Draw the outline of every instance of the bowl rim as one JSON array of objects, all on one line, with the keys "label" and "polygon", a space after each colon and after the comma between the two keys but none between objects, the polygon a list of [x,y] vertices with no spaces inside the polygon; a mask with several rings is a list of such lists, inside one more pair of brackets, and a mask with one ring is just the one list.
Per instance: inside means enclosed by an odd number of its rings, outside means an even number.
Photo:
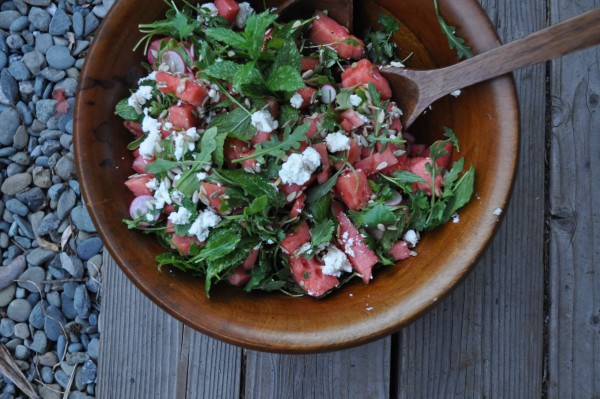
[{"label": "bowl rim", "polygon": [[[111,233],[109,229],[105,228],[103,215],[92,206],[93,202],[88,186],[82,183],[81,188],[82,195],[91,217],[110,254],[130,281],[163,310],[183,323],[203,333],[231,344],[256,350],[281,353],[311,353],[337,350],[359,345],[387,336],[420,317],[442,298],[454,290],[458,284],[474,266],[481,257],[498,229],[499,223],[486,230],[486,234],[481,240],[483,250],[470,252],[467,260],[462,262],[463,266],[454,270],[451,275],[436,279],[435,284],[436,295],[430,300],[417,303],[412,310],[396,318],[384,317],[380,318],[374,331],[366,332],[352,336],[345,335],[342,339],[333,338],[330,333],[325,339],[312,340],[308,339],[301,343],[288,341],[284,338],[278,341],[270,341],[261,336],[264,331],[245,331],[239,326],[226,331],[207,328],[196,320],[174,308],[164,297],[158,295],[140,281],[134,270],[124,266],[125,260],[113,245],[111,240],[105,240]],[[518,161],[518,146],[520,134],[520,123],[518,101],[514,77],[510,74],[492,80],[484,84],[495,85],[508,97],[502,100],[510,102],[509,109],[513,114],[508,117],[513,128],[514,146],[513,158],[510,163],[512,167],[508,174],[509,180],[503,185],[508,187],[499,199],[498,206],[502,209],[506,209],[512,193]],[[484,10],[476,0],[453,0],[440,5],[443,10],[448,10],[450,15],[457,15],[463,10],[468,9],[473,15],[472,21],[476,21],[483,33],[485,41],[491,46],[500,43],[497,33]],[[82,110],[86,106],[84,96],[78,95],[75,103],[74,120],[74,148],[76,168],[79,176],[83,176],[89,168],[82,154],[81,140],[76,140],[81,133],[80,123]],[[136,11],[131,2],[116,2],[94,36],[99,37],[115,28],[104,22],[115,16],[122,16]],[[81,72],[79,92],[84,79],[87,75],[97,47],[92,42]],[[385,313],[389,317],[392,308]],[[448,18],[449,24],[454,22]]]}]

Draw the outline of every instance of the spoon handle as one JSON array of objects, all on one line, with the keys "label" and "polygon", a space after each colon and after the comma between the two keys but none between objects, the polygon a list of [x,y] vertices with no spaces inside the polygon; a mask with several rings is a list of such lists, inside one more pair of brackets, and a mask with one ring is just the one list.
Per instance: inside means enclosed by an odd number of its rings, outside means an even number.
[{"label": "spoon handle", "polygon": [[438,70],[437,78],[444,81],[437,84],[443,84],[445,94],[504,74],[534,64],[556,58],[571,52],[589,47],[600,43],[600,8],[597,8],[534,33],[505,45],[496,48],[454,65]]}]

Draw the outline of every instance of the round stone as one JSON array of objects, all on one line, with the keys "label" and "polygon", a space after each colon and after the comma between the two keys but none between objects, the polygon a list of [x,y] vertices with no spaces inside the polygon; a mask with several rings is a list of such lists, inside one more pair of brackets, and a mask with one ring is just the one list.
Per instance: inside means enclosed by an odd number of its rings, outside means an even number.
[{"label": "round stone", "polygon": [[98,237],[92,237],[82,241],[78,244],[77,249],[77,253],[80,258],[85,261],[90,259],[97,254],[102,250],[103,246],[102,240]]},{"label": "round stone", "polygon": [[72,154],[68,153],[60,158],[56,164],[55,173],[59,176],[64,180],[67,181],[75,177],[76,177],[76,172],[74,160]]},{"label": "round stone", "polygon": [[25,257],[21,255],[13,259],[8,265],[0,267],[0,290],[4,289],[13,283],[13,281],[19,277],[24,271],[26,266],[26,262]]},{"label": "round stone", "polygon": [[3,193],[9,195],[14,195],[28,187],[32,181],[32,176],[28,173],[18,173],[10,177],[5,180],[0,188]]},{"label": "round stone", "polygon": [[[10,107],[0,112],[0,144],[7,146],[9,146],[13,143],[13,139],[16,133],[17,128],[20,124],[20,119],[18,111],[14,108]],[[1,84],[2,82],[0,78],[0,91],[4,91],[4,90]],[[0,73],[0,77],[4,74],[5,69]],[[7,71],[5,72],[14,80]]]},{"label": "round stone", "polygon": [[69,29],[71,25],[71,21],[69,17],[66,13],[62,8],[58,8],[55,12],[50,23],[49,28],[49,33],[56,36],[61,36],[65,34]]},{"label": "round stone", "polygon": [[40,283],[45,279],[46,273],[44,269],[38,266],[34,266],[27,269],[19,278],[18,286],[28,291],[37,293],[43,291],[43,287]]},{"label": "round stone", "polygon": [[61,311],[57,308],[53,306],[49,306],[46,310],[46,315],[44,323],[44,331],[48,339],[52,341],[57,341],[58,337],[62,335],[64,327],[66,321]]},{"label": "round stone", "polygon": [[57,101],[53,99],[42,99],[37,102],[35,107],[36,115],[37,119],[43,123],[47,123],[50,118],[56,113],[55,106]]},{"label": "round stone", "polygon": [[7,309],[7,314],[9,318],[13,320],[18,322],[22,322],[27,321],[29,317],[32,310],[32,306],[27,300],[23,299],[14,299],[9,305]]},{"label": "round stone", "polygon": [[28,338],[30,334],[29,327],[27,323],[19,323],[14,326],[14,335],[18,338],[25,340],[24,339]]},{"label": "round stone", "polygon": [[36,75],[40,73],[40,72],[45,66],[45,58],[42,52],[36,50],[26,53],[23,57],[23,62],[32,74]]},{"label": "round stone", "polygon": [[7,306],[13,299],[15,299],[16,288],[16,284],[11,284],[0,291],[0,307],[3,308]]},{"label": "round stone", "polygon": [[56,45],[49,48],[46,53],[46,59],[49,65],[54,68],[61,70],[67,69],[75,64],[75,59],[71,55],[68,48],[64,46]]},{"label": "round stone", "polygon": [[28,80],[31,76],[30,72],[23,60],[12,62],[8,69],[9,73],[12,75],[15,80],[20,81]]},{"label": "round stone", "polygon": [[37,7],[32,7],[29,12],[28,18],[33,28],[43,32],[47,32],[49,27],[52,16],[45,10],[41,8]]},{"label": "round stone", "polygon": [[[39,330],[34,333],[33,340],[30,346],[31,350],[37,353],[42,353],[46,352],[48,344],[46,335],[45,334],[42,330]],[[54,362],[52,365],[56,363],[58,361],[54,360]],[[40,362],[41,364],[41,359]]]}]

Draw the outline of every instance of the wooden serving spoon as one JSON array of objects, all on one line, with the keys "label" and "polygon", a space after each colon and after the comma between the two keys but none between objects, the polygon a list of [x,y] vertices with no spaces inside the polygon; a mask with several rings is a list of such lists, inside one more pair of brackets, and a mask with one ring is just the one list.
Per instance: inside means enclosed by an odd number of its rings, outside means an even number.
[{"label": "wooden serving spoon", "polygon": [[408,128],[424,110],[436,100],[459,89],[511,72],[517,69],[562,56],[568,53],[586,48],[600,43],[600,8],[598,8],[544,29],[451,66],[433,70],[412,70],[388,66],[382,68],[381,72],[390,83],[394,98],[403,112],[402,120],[403,128]]}]

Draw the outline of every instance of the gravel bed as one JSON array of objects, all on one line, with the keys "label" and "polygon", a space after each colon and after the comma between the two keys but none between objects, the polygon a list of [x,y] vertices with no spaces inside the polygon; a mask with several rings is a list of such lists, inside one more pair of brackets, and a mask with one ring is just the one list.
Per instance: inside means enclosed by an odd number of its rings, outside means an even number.
[{"label": "gravel bed", "polygon": [[[69,399],[95,398],[96,373],[100,334],[99,327],[103,243],[97,234],[82,200],[75,170],[72,141],[74,97],[84,57],[97,27],[115,0],[1,0],[0,5],[0,254],[0,340],[9,351],[16,364],[43,399],[62,399],[66,389],[70,387]],[[0,374],[0,399],[27,398],[10,379]]]}]

